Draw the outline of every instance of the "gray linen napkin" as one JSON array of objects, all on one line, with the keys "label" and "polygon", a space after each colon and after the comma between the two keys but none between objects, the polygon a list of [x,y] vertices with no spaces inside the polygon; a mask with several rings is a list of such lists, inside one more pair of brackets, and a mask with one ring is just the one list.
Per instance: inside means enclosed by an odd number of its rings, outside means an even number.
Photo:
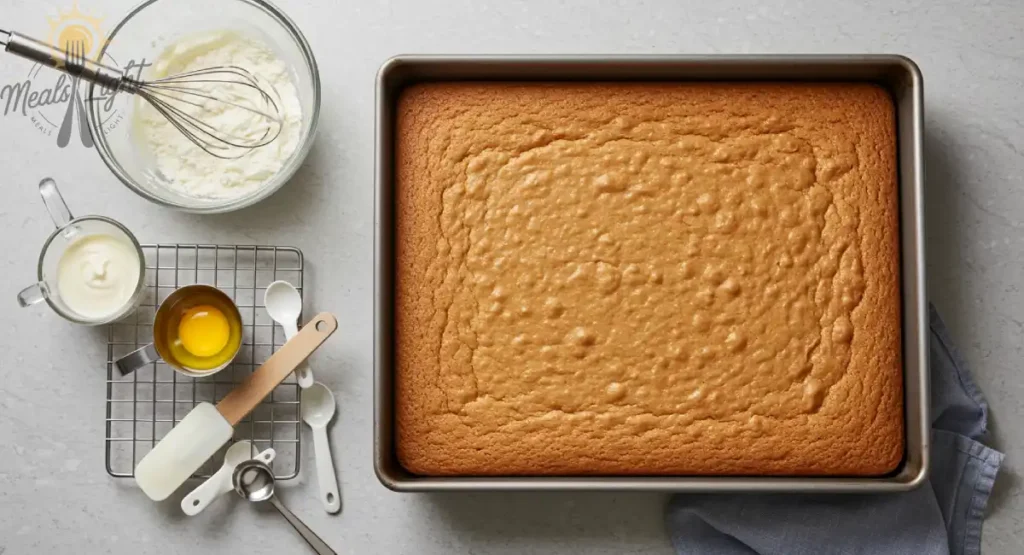
[{"label": "gray linen napkin", "polygon": [[931,406],[933,419],[930,482],[909,493],[869,495],[674,495],[666,508],[666,523],[675,549],[679,555],[822,555],[826,554],[957,555],[979,555],[984,510],[1004,454],[979,443],[987,431],[987,405],[964,362],[952,344],[945,326],[934,308],[930,307]]}]

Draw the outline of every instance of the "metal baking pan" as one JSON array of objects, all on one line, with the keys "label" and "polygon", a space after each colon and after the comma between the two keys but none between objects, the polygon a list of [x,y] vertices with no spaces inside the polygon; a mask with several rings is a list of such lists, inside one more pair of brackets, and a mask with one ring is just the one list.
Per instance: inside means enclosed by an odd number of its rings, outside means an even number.
[{"label": "metal baking pan", "polygon": [[[923,91],[921,73],[913,61],[898,55],[711,55],[695,56],[592,57],[510,56],[402,56],[390,59],[378,71],[376,86],[375,283],[374,354],[375,385],[374,460],[376,475],[386,487],[398,491],[481,490],[638,490],[692,492],[891,492],[911,490],[927,477],[929,445],[929,387],[924,250],[922,182]],[[393,424],[393,343],[394,197],[393,166],[394,120],[397,97],[403,88],[416,82],[455,80],[550,81],[658,81],[735,80],[870,81],[888,88],[897,106],[898,146],[901,228],[902,316],[906,434],[905,457],[900,469],[886,477],[697,477],[693,476],[609,477],[425,477],[406,472],[395,457]]]}]

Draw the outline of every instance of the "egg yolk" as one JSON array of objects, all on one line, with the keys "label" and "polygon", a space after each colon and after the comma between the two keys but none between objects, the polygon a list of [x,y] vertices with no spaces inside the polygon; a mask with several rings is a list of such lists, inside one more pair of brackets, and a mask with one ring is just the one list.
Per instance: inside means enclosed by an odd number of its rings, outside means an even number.
[{"label": "egg yolk", "polygon": [[178,330],[179,338],[183,347],[190,353],[198,357],[209,357],[217,354],[228,344],[230,333],[230,326],[226,317],[221,311],[211,305],[201,305],[186,310],[180,322]]}]

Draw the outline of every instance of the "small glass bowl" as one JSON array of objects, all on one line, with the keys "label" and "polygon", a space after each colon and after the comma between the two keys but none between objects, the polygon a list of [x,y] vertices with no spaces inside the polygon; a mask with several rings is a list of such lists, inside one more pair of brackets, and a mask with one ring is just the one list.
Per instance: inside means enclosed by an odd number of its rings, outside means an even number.
[{"label": "small glass bowl", "polygon": [[294,175],[310,151],[318,124],[321,99],[321,87],[317,63],[307,41],[294,23],[275,6],[264,0],[146,0],[131,11],[110,33],[98,57],[102,63],[124,69],[143,61],[156,59],[167,45],[185,36],[208,32],[230,30],[262,41],[291,68],[302,109],[302,126],[299,144],[278,173],[259,188],[241,197],[229,199],[202,199],[185,196],[167,187],[156,178],[155,161],[141,152],[132,129],[136,99],[135,95],[123,93],[112,95],[96,83],[88,87],[88,124],[101,158],[118,179],[137,194],[157,204],[193,213],[222,213],[250,206],[272,195]]}]

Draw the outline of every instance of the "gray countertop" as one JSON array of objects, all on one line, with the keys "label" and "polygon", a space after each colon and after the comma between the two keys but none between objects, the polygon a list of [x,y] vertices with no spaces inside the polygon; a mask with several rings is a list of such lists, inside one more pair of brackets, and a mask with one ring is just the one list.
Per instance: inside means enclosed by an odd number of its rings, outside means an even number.
[{"label": "gray countertop", "polygon": [[[631,53],[894,52],[912,56],[925,74],[928,281],[931,298],[943,314],[992,405],[993,445],[1008,453],[983,533],[986,554],[1011,554],[1024,552],[1024,498],[1020,477],[1024,447],[1024,375],[1021,371],[1024,295],[1020,287],[1024,257],[1024,56],[1024,4],[1016,0],[983,2],[791,1],[742,2],[564,1],[375,1],[279,0],[310,41],[322,67],[324,100],[320,134],[309,160],[286,189],[256,207],[226,216],[202,217],[166,211],[144,201],[116,182],[94,152],[75,142],[63,149],[27,115],[0,112],[0,250],[5,253],[0,279],[6,304],[0,319],[0,553],[303,553],[301,541],[277,514],[226,497],[197,518],[184,517],[175,503],[153,504],[128,480],[111,479],[104,471],[104,336],[63,322],[43,308],[18,310],[14,294],[33,279],[38,250],[51,228],[35,186],[46,175],[56,178],[74,212],[105,214],[125,222],[144,242],[200,242],[293,245],[305,251],[307,266],[306,310],[331,310],[340,315],[340,330],[313,359],[318,377],[334,390],[341,409],[332,431],[345,509],[340,516],[327,516],[317,502],[309,441],[303,454],[306,472],[282,488],[281,498],[341,553],[510,553],[672,553],[662,523],[663,496],[648,494],[485,494],[405,495],[388,492],[374,477],[371,458],[372,384],[373,80],[380,63],[398,53]],[[3,27],[46,36],[48,15],[72,8],[73,0],[0,0]],[[110,28],[135,0],[79,0],[79,9]],[[10,57],[0,59],[0,86],[23,79],[28,65]]]}]

